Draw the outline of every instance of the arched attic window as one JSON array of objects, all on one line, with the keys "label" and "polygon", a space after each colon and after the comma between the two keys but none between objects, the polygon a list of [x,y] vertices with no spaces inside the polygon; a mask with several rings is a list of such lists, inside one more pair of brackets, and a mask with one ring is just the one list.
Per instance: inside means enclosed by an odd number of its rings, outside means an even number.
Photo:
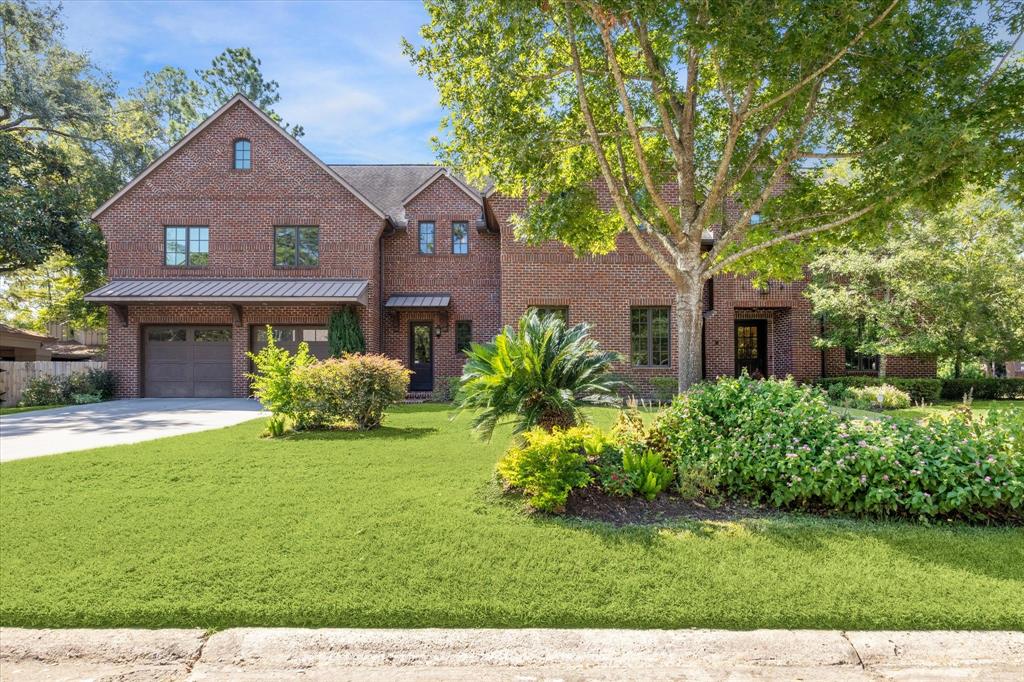
[{"label": "arched attic window", "polygon": [[234,142],[234,169],[239,170],[247,170],[251,168],[251,142],[246,139],[239,139]]}]

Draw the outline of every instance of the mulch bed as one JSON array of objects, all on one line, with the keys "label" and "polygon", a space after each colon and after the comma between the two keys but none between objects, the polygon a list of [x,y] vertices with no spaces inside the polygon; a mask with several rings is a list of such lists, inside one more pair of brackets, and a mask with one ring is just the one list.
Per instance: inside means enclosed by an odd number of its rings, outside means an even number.
[{"label": "mulch bed", "polygon": [[620,497],[611,495],[594,486],[572,490],[567,501],[565,515],[587,520],[601,521],[619,525],[651,524],[679,519],[710,521],[730,521],[777,516],[779,512],[768,508],[747,505],[737,501],[725,500],[709,505],[699,500],[687,500],[676,496],[662,495],[651,501],[638,497]]}]

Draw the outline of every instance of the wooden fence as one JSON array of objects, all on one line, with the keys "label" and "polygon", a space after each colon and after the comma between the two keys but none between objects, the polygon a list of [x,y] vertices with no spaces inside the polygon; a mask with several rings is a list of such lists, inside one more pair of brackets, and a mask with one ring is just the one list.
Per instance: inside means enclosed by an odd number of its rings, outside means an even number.
[{"label": "wooden fence", "polygon": [[0,404],[7,406],[16,406],[28,381],[34,377],[44,375],[57,376],[61,375],[65,376],[84,371],[90,368],[106,369],[106,362],[100,361],[0,361]]},{"label": "wooden fence", "polygon": [[71,329],[65,323],[50,323],[46,325],[48,335],[55,338],[65,341],[74,341],[86,345],[106,345],[107,341],[107,333],[106,329],[98,328]]}]

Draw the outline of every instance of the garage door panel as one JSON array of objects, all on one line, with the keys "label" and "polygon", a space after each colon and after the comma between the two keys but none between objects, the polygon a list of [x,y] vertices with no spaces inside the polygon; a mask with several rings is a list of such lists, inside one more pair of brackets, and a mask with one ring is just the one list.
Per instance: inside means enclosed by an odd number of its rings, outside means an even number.
[{"label": "garage door panel", "polygon": [[[275,339],[275,345],[292,353],[297,351],[299,343],[304,341],[307,345],[312,356],[318,359],[326,359],[331,357],[330,346],[327,340],[329,332],[325,326],[311,325],[272,325]],[[266,346],[266,331],[265,326],[254,327],[251,337],[251,348],[254,354]]]},{"label": "garage door panel", "polygon": [[150,328],[145,336],[146,344],[144,349],[145,395],[149,397],[229,397],[232,393],[232,348],[230,327],[188,327],[168,326]]}]

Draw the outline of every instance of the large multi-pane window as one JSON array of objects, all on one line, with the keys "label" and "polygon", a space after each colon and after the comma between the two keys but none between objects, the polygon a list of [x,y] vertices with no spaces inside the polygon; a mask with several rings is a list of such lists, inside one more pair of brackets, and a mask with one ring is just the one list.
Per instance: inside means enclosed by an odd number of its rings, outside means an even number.
[{"label": "large multi-pane window", "polygon": [[631,313],[631,363],[636,366],[668,366],[670,362],[669,308],[632,308]]},{"label": "large multi-pane window", "polygon": [[878,372],[879,355],[867,355],[859,353],[850,348],[845,348],[845,366],[847,371],[852,372]]},{"label": "large multi-pane window", "polygon": [[245,139],[235,140],[234,147],[234,168],[240,170],[247,170],[251,168],[251,142]]},{"label": "large multi-pane window", "polygon": [[183,266],[201,267],[208,264],[209,254],[209,234],[208,227],[188,226],[166,226],[165,231],[165,264],[169,266]]},{"label": "large multi-pane window", "polygon": [[283,267],[317,267],[319,257],[319,231],[317,226],[282,226],[274,228],[275,232],[274,261],[276,266]]},{"label": "large multi-pane window", "polygon": [[464,255],[468,254],[469,244],[469,234],[468,223],[463,221],[457,221],[452,223],[452,253],[458,255]]},{"label": "large multi-pane window", "polygon": [[535,311],[539,317],[554,317],[560,320],[564,323],[568,323],[568,308],[564,306],[531,306],[527,309],[530,311]]},{"label": "large multi-pane window", "polygon": [[461,353],[469,349],[472,341],[471,321],[456,321],[455,332],[456,353]]},{"label": "large multi-pane window", "polygon": [[419,252],[422,254],[433,254],[435,250],[435,226],[434,222],[427,221],[419,222]]}]

